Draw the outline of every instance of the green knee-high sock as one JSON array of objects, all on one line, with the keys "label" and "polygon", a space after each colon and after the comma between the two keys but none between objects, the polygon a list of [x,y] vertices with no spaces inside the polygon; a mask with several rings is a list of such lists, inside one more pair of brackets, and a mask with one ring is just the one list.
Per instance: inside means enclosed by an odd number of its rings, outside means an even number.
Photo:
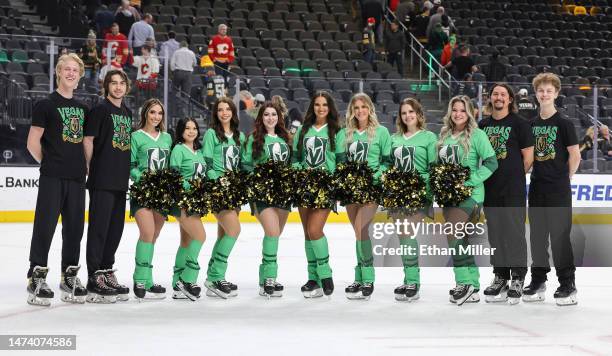
[{"label": "green knee-high sock", "polygon": [[480,278],[479,270],[478,266],[475,265],[467,267],[469,268],[469,269],[472,280],[472,284],[475,289],[480,289],[479,276]]},{"label": "green knee-high sock", "polygon": [[155,244],[151,243],[150,255],[149,256],[148,262],[147,281],[145,284],[145,288],[148,289],[152,287],[154,283],[153,282],[153,267],[152,262],[154,254]]},{"label": "green knee-high sock", "polygon": [[418,262],[418,243],[417,239],[407,238],[400,238],[400,245],[402,248],[403,253],[402,257],[402,261],[404,268],[404,284],[420,284],[420,270]]},{"label": "green knee-high sock", "polygon": [[316,256],[317,266],[316,268],[317,274],[320,279],[331,278],[332,274],[332,271],[329,265],[329,261],[328,242],[325,236],[324,236],[317,240],[311,240],[312,247]]},{"label": "green knee-high sock", "polygon": [[472,273],[470,270],[470,266],[475,267],[474,258],[471,254],[460,253],[460,249],[459,247],[464,245],[464,240],[456,240],[449,242],[449,246],[455,249],[456,253],[453,257],[454,272],[455,276],[455,280],[457,284],[473,285]]},{"label": "green knee-high sock", "polygon": [[313,280],[319,282],[319,278],[317,274],[317,262],[315,253],[310,240],[305,240],[305,251],[307,260],[308,280]]},{"label": "green knee-high sock", "polygon": [[173,273],[172,286],[175,287],[181,274],[185,268],[187,252],[187,248],[186,248],[179,246],[176,254],[175,261],[174,269]]},{"label": "green knee-high sock", "polygon": [[354,276],[355,274],[354,281],[360,283],[361,283],[363,278],[362,277],[362,273],[361,271],[362,265],[360,257],[360,245],[359,240],[356,240],[355,245],[355,250],[356,254],[357,264],[354,269]]},{"label": "green knee-high sock", "polygon": [[277,276],[278,265],[277,262],[277,253],[278,249],[279,237],[264,236],[262,247],[262,262],[260,266],[259,284],[262,286],[266,278],[276,278]]},{"label": "green knee-high sock", "polygon": [[232,249],[237,239],[236,237],[233,237],[226,234],[219,242],[217,249],[212,257],[213,260],[208,272],[208,280],[213,282],[225,279],[225,275],[227,268],[227,262]]},{"label": "green knee-high sock", "polygon": [[133,276],[134,283],[144,283],[146,286],[150,269],[149,266],[149,262],[152,255],[153,248],[153,244],[139,240],[138,240],[136,248],[135,264],[136,264]]},{"label": "green knee-high sock", "polygon": [[375,279],[375,270],[373,266],[372,244],[370,239],[366,240],[358,240],[358,259],[360,260],[362,267],[361,266],[362,283],[374,283]]},{"label": "green knee-high sock", "polygon": [[218,246],[222,238],[222,237],[216,239],[215,243],[211,252],[211,257],[209,260],[207,272],[207,274],[209,273],[211,265],[212,265],[214,259],[213,258],[218,248]]},{"label": "green knee-high sock", "polygon": [[185,267],[180,277],[184,281],[190,283],[195,283],[197,280],[200,268],[198,261],[198,257],[204,241],[195,240],[194,238],[190,243],[187,249]]}]

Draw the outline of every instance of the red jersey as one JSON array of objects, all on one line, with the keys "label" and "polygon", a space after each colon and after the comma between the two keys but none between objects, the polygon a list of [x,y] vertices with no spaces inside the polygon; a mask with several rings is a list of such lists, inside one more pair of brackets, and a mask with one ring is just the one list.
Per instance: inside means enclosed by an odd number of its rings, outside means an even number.
[{"label": "red jersey", "polygon": [[106,58],[108,45],[111,45],[112,58],[118,55],[122,56],[119,62],[123,65],[127,62],[129,52],[128,47],[127,37],[121,33],[114,35],[110,32],[105,35],[105,39],[103,44],[102,53],[102,59]]},{"label": "red jersey", "polygon": [[210,58],[213,62],[230,63],[234,61],[234,48],[233,43],[231,37],[227,36],[222,37],[219,35],[215,35],[209,43],[208,48],[208,54]]}]

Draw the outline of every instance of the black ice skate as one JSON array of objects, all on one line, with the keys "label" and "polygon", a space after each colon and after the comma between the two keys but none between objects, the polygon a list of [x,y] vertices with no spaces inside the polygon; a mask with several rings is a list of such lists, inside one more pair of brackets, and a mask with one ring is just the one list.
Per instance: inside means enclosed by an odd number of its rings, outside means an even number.
[{"label": "black ice skate", "polygon": [[[474,291],[472,295],[464,302],[467,303],[476,303],[480,302],[480,298],[478,293],[480,289],[474,289]],[[449,290],[449,302],[453,303],[457,303],[456,302],[453,297],[454,294],[457,287],[457,286],[454,288]]]},{"label": "black ice skate", "polygon": [[523,292],[523,290],[524,280],[520,279],[513,279],[511,282],[507,295],[508,297],[508,303],[512,305],[518,304],[520,302]]},{"label": "black ice skate", "polygon": [[173,293],[172,298],[175,299],[179,300],[180,299],[188,299],[182,291],[176,286],[174,286],[173,289]]},{"label": "black ice skate", "polygon": [[[177,287],[182,293],[186,298],[192,301],[195,301],[200,298],[201,288],[201,287],[194,283],[192,283],[186,282],[181,279],[177,282]],[[180,298],[176,298],[174,299],[178,299]]]},{"label": "black ice skate", "polygon": [[129,288],[126,286],[119,283],[115,275],[116,269],[109,269],[104,271],[106,278],[106,285],[116,290],[117,294],[117,301],[125,301],[129,300]]},{"label": "black ice skate", "polygon": [[232,291],[231,288],[230,283],[224,280],[216,281],[212,282],[207,280],[205,282],[205,286],[207,290],[213,293],[217,296],[222,298],[225,299],[229,298]]},{"label": "black ice skate", "polygon": [[46,278],[48,271],[48,267],[35,266],[32,272],[32,276],[28,279],[28,283],[27,290],[28,294],[27,303],[31,305],[46,306],[50,306],[50,299],[54,298],[54,293],[48,286],[46,282]]},{"label": "black ice skate", "polygon": [[329,278],[325,278],[321,279],[321,282],[323,290],[324,295],[330,297],[334,290],[334,285],[333,280],[330,276]]},{"label": "black ice skate", "polygon": [[107,285],[107,279],[104,270],[98,270],[88,279],[87,288],[88,294],[85,300],[90,303],[99,303],[103,304],[114,303],[117,301],[117,291],[113,288]]},{"label": "black ice skate", "polygon": [[282,295],[284,288],[282,284],[278,283],[275,279],[271,278],[267,278],[264,282],[264,284],[260,285],[259,294],[260,296],[275,297],[282,297]]},{"label": "black ice skate", "polygon": [[305,299],[306,298],[316,298],[321,297],[324,295],[323,290],[316,281],[312,280],[308,280],[301,288],[301,291]]},{"label": "black ice skate", "polygon": [[459,306],[463,305],[470,297],[474,292],[474,288],[472,285],[458,284],[455,288],[452,297],[455,303]]},{"label": "black ice skate", "polygon": [[563,282],[554,293],[554,297],[557,305],[562,306],[566,306],[575,305],[578,303],[577,298],[577,290],[574,281],[569,281],[567,282]]},{"label": "black ice skate", "polygon": [[352,300],[358,299],[362,299],[361,290],[362,284],[359,282],[355,281],[350,285],[345,288],[345,292],[347,299]]},{"label": "black ice skate", "polygon": [[146,292],[145,283],[139,282],[135,282],[133,286],[133,290],[136,298],[139,302],[146,297]]},{"label": "black ice skate", "polygon": [[86,288],[82,285],[80,280],[78,277],[78,272],[81,266],[68,266],[62,275],[60,286],[61,294],[61,300],[65,302],[84,304],[88,293]]},{"label": "black ice skate", "polygon": [[395,299],[398,301],[404,301],[411,302],[419,299],[419,285],[415,284],[404,284],[397,287],[394,291]]},{"label": "black ice skate", "polygon": [[508,287],[508,281],[496,275],[490,286],[487,287],[484,292],[485,297],[485,301],[488,303],[502,302],[506,302],[508,298],[507,299]]},{"label": "black ice skate", "polygon": [[545,300],[545,295],[546,287],[545,282],[536,282],[532,280],[529,285],[524,288],[523,293],[522,300],[525,302],[537,302]]},{"label": "black ice skate", "polygon": [[[231,291],[231,292],[229,295],[229,297],[236,297],[238,294],[237,289],[238,291],[238,286],[231,282],[227,281],[225,282],[229,284]],[[206,291],[206,296],[211,297],[217,297],[219,296],[210,290],[208,288]]]}]

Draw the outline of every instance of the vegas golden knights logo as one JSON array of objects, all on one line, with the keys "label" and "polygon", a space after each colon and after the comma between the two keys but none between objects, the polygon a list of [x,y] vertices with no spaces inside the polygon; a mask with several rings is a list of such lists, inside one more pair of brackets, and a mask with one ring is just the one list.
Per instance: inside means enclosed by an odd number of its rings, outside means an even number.
[{"label": "vegas golden knights logo", "polygon": [[234,145],[224,147],[222,152],[223,156],[223,166],[225,170],[235,170],[238,168],[240,161],[240,151],[238,147]]},{"label": "vegas golden knights logo", "polygon": [[393,151],[394,162],[394,166],[403,172],[414,172],[415,168],[414,158],[415,148],[414,146],[398,146]]},{"label": "vegas golden knights logo", "polygon": [[169,150],[167,149],[155,148],[151,148],[147,150],[148,157],[148,161],[147,166],[150,171],[155,171],[166,168],[168,164]]},{"label": "vegas golden knights logo", "polygon": [[193,171],[194,172],[191,178],[191,179],[195,179],[203,177],[205,173],[205,165],[201,163],[197,162],[194,162]]},{"label": "vegas golden knights logo", "polygon": [[266,147],[268,152],[269,157],[276,162],[287,162],[289,158],[289,148],[287,144],[279,142],[275,142],[267,145]]},{"label": "vegas golden knights logo", "polygon": [[446,163],[451,163],[458,164],[460,163],[459,152],[459,146],[457,145],[443,145],[440,149],[439,154],[439,158],[441,162]]},{"label": "vegas golden knights logo", "polygon": [[305,142],[304,146],[306,151],[306,163],[309,167],[313,168],[317,168],[321,166],[325,163],[326,153],[326,148],[328,139],[321,137],[309,137],[304,140]]},{"label": "vegas golden knights logo", "polygon": [[348,158],[350,161],[361,162],[366,162],[369,149],[369,143],[356,141],[350,144],[348,148]]}]

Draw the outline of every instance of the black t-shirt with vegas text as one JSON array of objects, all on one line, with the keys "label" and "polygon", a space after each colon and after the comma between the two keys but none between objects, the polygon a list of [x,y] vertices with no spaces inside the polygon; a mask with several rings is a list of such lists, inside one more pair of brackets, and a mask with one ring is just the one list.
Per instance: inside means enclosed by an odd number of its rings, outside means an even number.
[{"label": "black t-shirt with vegas text", "polygon": [[114,106],[108,99],[104,99],[101,103],[92,108],[88,116],[88,120],[85,129],[85,136],[94,136],[94,147],[89,169],[87,184],[87,189],[93,189],[117,191],[128,191],[129,182],[131,137],[132,119],[132,113],[123,103],[121,107]]},{"label": "black t-shirt with vegas text", "polygon": [[534,150],[534,160],[530,186],[530,192],[534,192],[549,193],[554,192],[567,193],[571,192],[569,174],[569,166],[568,162],[569,156],[568,147],[579,144],[574,126],[570,121],[558,112],[544,121],[540,116],[536,117],[532,123],[532,130],[535,141]]},{"label": "black t-shirt with vegas text", "polygon": [[41,175],[60,178],[77,180],[81,182],[85,181],[86,166],[83,143],[83,129],[86,118],[87,106],[82,102],[73,98],[68,99],[53,91],[48,97],[37,102],[33,108],[32,119],[32,126],[41,127],[44,131],[41,139],[42,157],[40,171]]}]

